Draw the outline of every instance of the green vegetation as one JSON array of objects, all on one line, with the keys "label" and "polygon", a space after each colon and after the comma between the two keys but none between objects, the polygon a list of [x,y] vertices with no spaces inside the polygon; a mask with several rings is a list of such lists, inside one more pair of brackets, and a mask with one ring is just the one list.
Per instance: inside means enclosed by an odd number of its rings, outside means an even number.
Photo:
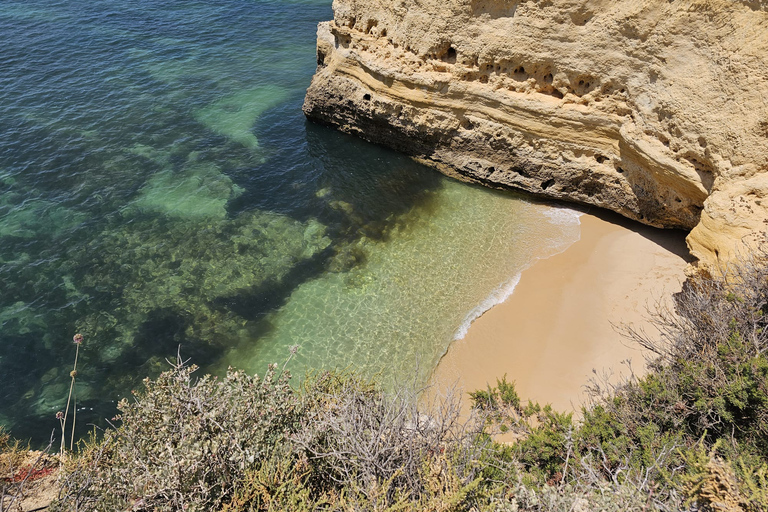
[{"label": "green vegetation", "polygon": [[289,386],[290,374],[271,364],[262,379],[232,369],[223,380],[209,376],[193,379],[194,366],[179,364],[153,381],[145,380],[145,389],[119,404],[121,425],[104,433],[103,439],[82,441],[79,456],[66,462],[62,478],[62,497],[53,510],[233,510],[390,509],[465,510],[476,502],[487,501],[494,487],[482,480],[484,450],[492,443],[479,437],[479,432],[461,428],[456,402],[442,402],[430,416],[417,410],[412,394],[386,395],[375,384],[348,373],[324,372],[309,376],[299,391]]},{"label": "green vegetation", "polygon": [[634,378],[615,386],[593,381],[591,388],[592,405],[583,409],[580,422],[534,403],[523,406],[503,378],[493,390],[472,394],[478,405],[495,410],[491,420],[515,428],[521,438],[510,448],[514,459],[523,466],[523,481],[535,489],[545,485],[563,490],[588,485],[598,488],[606,484],[635,490],[645,496],[648,506],[671,510],[682,505],[705,510],[768,510],[768,436],[768,334],[766,330],[768,322],[768,257],[764,248],[715,277],[702,275],[689,279],[675,299],[675,311],[661,310],[656,313],[657,338],[627,329],[626,335],[656,355],[643,378]]},{"label": "green vegetation", "polygon": [[505,376],[492,387],[470,394],[475,406],[471,418],[460,420],[458,400],[453,396],[426,405],[415,391],[384,392],[378,384],[348,372],[320,372],[309,375],[298,388],[290,386],[290,373],[271,364],[262,378],[231,369],[225,378],[194,377],[195,367],[180,362],[119,404],[118,426],[79,444],[78,455],[62,462],[60,497],[51,510],[263,511],[280,510],[386,511],[553,510],[768,510],[768,333],[768,253],[762,251],[716,277],[702,275],[690,279],[675,299],[675,311],[659,311],[656,318],[657,338],[628,330],[626,334],[656,355],[645,376],[616,384],[591,383],[592,404],[582,409],[581,420],[533,402],[524,403]]},{"label": "green vegetation", "polygon": [[24,498],[41,492],[40,479],[54,480],[53,476],[57,470],[56,460],[45,452],[50,450],[51,446],[45,451],[31,451],[29,446],[15,440],[0,425],[0,512],[14,512],[24,510],[29,510],[28,503],[24,503]]},{"label": "green vegetation", "polygon": [[21,483],[17,476],[22,468],[29,446],[24,446],[17,440],[12,439],[10,435],[0,425],[0,511],[10,510],[11,506],[18,501]]}]

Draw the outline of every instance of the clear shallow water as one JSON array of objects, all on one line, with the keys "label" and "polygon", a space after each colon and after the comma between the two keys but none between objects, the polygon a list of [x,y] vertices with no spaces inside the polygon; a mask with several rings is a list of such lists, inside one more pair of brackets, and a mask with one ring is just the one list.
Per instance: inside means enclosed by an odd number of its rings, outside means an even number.
[{"label": "clear shallow water", "polygon": [[402,215],[384,240],[361,237],[341,249],[339,259],[355,258],[357,264],[341,271],[328,271],[303,283],[294,289],[284,307],[269,313],[265,318],[272,329],[255,343],[250,340],[227,354],[223,362],[256,371],[285,358],[292,343],[301,346],[294,363],[300,367],[315,368],[351,366],[368,374],[378,374],[382,380],[425,381],[452,340],[463,337],[471,321],[512,292],[522,270],[535,260],[561,251],[576,239],[579,233],[577,214],[567,210],[553,218],[548,207],[534,205],[498,192],[444,179],[430,197]]},{"label": "clear shallow water", "polygon": [[509,291],[518,272],[536,258],[558,251],[578,237],[578,224],[572,213],[553,220],[549,208],[504,194],[456,183],[397,154],[306,122],[299,107],[315,67],[315,23],[332,17],[329,0],[176,1],[26,0],[0,2],[0,422],[19,436],[45,441],[56,426],[55,412],[64,407],[74,349],[70,339],[76,331],[85,334],[78,381],[79,424],[84,428],[114,414],[114,403],[147,376],[159,373],[178,349],[206,370],[220,371],[227,363],[262,372],[265,363],[285,359],[290,345],[301,344],[294,369],[351,365],[392,378],[412,377],[417,366],[423,379],[469,318]]}]

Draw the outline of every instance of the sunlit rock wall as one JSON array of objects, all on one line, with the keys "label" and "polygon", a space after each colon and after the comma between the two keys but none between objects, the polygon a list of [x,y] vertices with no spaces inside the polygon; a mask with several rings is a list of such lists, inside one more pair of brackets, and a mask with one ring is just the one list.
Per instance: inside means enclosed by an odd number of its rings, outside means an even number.
[{"label": "sunlit rock wall", "polygon": [[318,69],[305,98],[304,110],[309,118],[405,152],[452,175],[498,187],[515,187],[544,196],[603,207],[650,225],[691,229],[688,241],[692,254],[708,265],[729,258],[740,240],[767,228],[768,213],[762,197],[768,193],[768,16],[765,3],[716,0],[688,1],[555,0],[522,2],[511,0],[334,0],[334,19],[318,27]]}]

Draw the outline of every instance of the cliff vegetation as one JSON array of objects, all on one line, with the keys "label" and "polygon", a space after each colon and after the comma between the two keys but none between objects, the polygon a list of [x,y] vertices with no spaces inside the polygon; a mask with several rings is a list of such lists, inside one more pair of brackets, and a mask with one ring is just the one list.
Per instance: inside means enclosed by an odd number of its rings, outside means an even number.
[{"label": "cliff vegetation", "polygon": [[[655,320],[661,335],[652,338],[629,330],[626,334],[656,354],[645,375],[619,383],[591,382],[591,402],[583,407],[580,418],[520,398],[506,376],[487,389],[472,392],[473,416],[462,420],[456,395],[427,403],[407,387],[389,391],[348,371],[318,371],[295,385],[284,366],[270,365],[261,378],[232,369],[225,377],[195,376],[196,368],[179,360],[156,380],[147,379],[131,400],[122,400],[113,427],[80,442],[76,450],[62,458],[57,484],[58,496],[49,510],[219,510],[223,511],[298,510],[456,510],[767,510],[768,502],[768,253],[765,249],[725,269],[719,277],[700,276],[690,279],[675,299],[675,311],[658,311]],[[20,446],[2,437],[2,510],[14,510],[10,504],[26,492],[23,485],[44,468],[21,462]]]}]

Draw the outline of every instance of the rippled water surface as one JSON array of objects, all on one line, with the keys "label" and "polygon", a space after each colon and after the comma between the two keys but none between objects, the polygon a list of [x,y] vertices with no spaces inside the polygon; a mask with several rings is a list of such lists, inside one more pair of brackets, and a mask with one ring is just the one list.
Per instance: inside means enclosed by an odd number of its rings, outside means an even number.
[{"label": "rippled water surface", "polygon": [[332,16],[329,0],[252,0],[248,1],[4,0],[0,5],[0,424],[22,437],[44,440],[57,425],[53,415],[64,407],[74,352],[72,334],[84,333],[77,388],[80,426],[114,415],[114,402],[138,384],[142,377],[162,371],[178,350],[208,371],[218,371],[230,364],[261,372],[266,363],[286,359],[290,345],[301,345],[293,366],[298,374],[308,367],[348,366],[396,379],[417,374],[424,380],[452,339],[460,336],[471,318],[511,291],[517,274],[534,259],[561,250],[579,236],[576,216],[505,194],[457,183],[394,153],[305,121],[299,107],[315,67],[315,24]]}]

